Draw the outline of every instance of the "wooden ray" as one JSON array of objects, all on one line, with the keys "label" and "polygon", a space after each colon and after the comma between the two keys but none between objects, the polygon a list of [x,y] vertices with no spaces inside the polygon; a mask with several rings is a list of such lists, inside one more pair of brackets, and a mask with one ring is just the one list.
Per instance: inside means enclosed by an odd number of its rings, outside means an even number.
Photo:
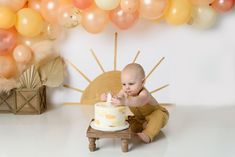
[{"label": "wooden ray", "polygon": [[115,39],[114,43],[115,41],[114,46],[114,71],[116,71],[117,57],[117,37],[118,35],[116,31],[115,34]]},{"label": "wooden ray", "polygon": [[161,59],[154,67],[150,72],[145,78],[146,81],[147,79],[153,72],[160,64],[165,58],[166,57],[162,57]]},{"label": "wooden ray", "polygon": [[139,49],[133,61],[133,63],[135,63],[140,53],[140,51]]},{"label": "wooden ray", "polygon": [[105,71],[102,65],[95,54],[95,53],[91,48],[90,50],[91,52],[96,61],[100,68],[103,72],[104,74],[105,72]]},{"label": "wooden ray", "polygon": [[167,84],[154,90],[150,92],[151,94],[161,90],[169,86],[169,84]]},{"label": "wooden ray", "polygon": [[66,58],[66,62],[67,62],[80,74],[85,78],[83,79],[86,79],[90,84],[91,82],[91,81],[82,71],[78,69],[78,67],[71,62],[67,59]]},{"label": "wooden ray", "polygon": [[70,86],[66,84],[64,84],[63,87],[74,90],[78,92],[83,93],[84,91],[80,89],[73,87]]}]

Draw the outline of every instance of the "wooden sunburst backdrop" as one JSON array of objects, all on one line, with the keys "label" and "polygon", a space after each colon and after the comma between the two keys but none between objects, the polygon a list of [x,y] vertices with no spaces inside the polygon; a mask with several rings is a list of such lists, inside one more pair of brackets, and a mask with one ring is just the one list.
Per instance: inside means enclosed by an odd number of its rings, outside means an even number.
[{"label": "wooden sunburst backdrop", "polygon": [[[121,87],[121,71],[116,69],[117,61],[117,38],[118,34],[116,33],[115,32],[114,49],[114,67],[112,71],[105,71],[102,65],[92,49],[90,50],[96,62],[103,73],[101,74],[92,81],[74,64],[68,60],[66,58],[66,63],[69,65],[77,72],[86,80],[88,81],[89,85],[83,90],[64,83],[64,87],[75,91],[78,92],[82,93],[81,99],[80,102],[66,102],[63,104],[68,105],[77,105],[81,104],[86,105],[91,105],[97,103],[100,99],[100,95],[105,92],[110,92],[110,90],[113,94],[117,94],[120,91]],[[165,58],[163,56],[152,69],[146,76],[145,80],[149,78],[149,77]],[[150,91],[150,93],[154,93],[170,85],[168,84],[167,84],[160,87],[159,87],[152,91]],[[140,51],[138,51],[133,60],[133,63],[135,63],[140,53]]]}]

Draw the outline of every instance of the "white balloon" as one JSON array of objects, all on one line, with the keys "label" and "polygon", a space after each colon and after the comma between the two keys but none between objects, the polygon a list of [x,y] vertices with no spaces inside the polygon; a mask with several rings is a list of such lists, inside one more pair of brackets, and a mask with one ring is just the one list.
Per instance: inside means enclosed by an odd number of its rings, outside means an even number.
[{"label": "white balloon", "polygon": [[95,0],[96,5],[100,8],[104,10],[112,10],[119,6],[120,2],[120,0]]},{"label": "white balloon", "polygon": [[193,8],[192,19],[192,25],[199,28],[204,29],[212,27],[215,23],[216,22],[217,14],[215,10],[209,6],[196,6]]}]

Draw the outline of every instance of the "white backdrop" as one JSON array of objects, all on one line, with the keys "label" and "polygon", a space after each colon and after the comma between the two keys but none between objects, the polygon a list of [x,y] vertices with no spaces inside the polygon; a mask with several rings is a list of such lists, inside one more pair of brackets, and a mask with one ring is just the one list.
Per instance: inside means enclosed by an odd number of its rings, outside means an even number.
[{"label": "white backdrop", "polygon": [[[88,33],[81,27],[74,28],[68,31],[61,41],[59,41],[58,48],[63,56],[72,62],[92,80],[102,73],[90,52],[91,47],[95,52],[106,71],[113,70],[114,32],[118,31],[118,42],[117,69],[121,70],[125,65],[133,60],[138,50],[142,51],[137,60],[138,63],[142,64],[147,74],[162,57],[166,57],[164,61],[150,77],[145,85],[150,91],[169,83],[170,86],[154,94],[155,98],[161,102],[174,103],[178,105],[235,105],[235,11],[229,13],[222,15],[218,18],[217,23],[213,28],[206,30],[199,30],[190,26],[171,26],[164,23],[157,24],[153,22],[145,21],[142,19],[133,27],[125,31],[120,31],[110,24],[103,32],[95,35]],[[62,104],[65,102],[79,102],[81,93],[61,87],[55,90],[48,90],[53,104]],[[68,65],[68,74],[65,83],[77,88],[84,89],[87,87],[88,83],[84,78]]]}]

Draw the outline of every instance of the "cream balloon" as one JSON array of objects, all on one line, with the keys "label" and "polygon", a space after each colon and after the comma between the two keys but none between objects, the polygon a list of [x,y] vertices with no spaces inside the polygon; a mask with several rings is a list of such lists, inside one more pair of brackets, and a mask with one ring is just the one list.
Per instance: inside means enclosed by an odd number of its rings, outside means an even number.
[{"label": "cream balloon", "polygon": [[36,43],[44,40],[47,39],[45,35],[43,34],[41,34],[35,37],[27,37],[19,35],[18,34],[17,42],[20,44],[27,45],[25,46],[31,47]]},{"label": "cream balloon", "polygon": [[28,61],[30,61],[32,57],[32,53],[30,48],[24,45],[16,45],[18,46],[14,49],[13,54],[13,56],[16,62],[26,64],[30,62]]},{"label": "cream balloon", "polygon": [[217,14],[215,10],[209,6],[196,6],[193,8],[192,19],[192,25],[199,28],[204,29],[212,27],[215,24],[216,20]]},{"label": "cream balloon", "polygon": [[63,30],[61,26],[54,24],[47,23],[44,28],[42,32],[43,32],[43,35],[45,38],[46,39],[54,40],[58,38],[63,32]]},{"label": "cream balloon", "polygon": [[104,10],[112,10],[116,8],[120,4],[120,0],[95,0],[96,5],[100,8]]}]

